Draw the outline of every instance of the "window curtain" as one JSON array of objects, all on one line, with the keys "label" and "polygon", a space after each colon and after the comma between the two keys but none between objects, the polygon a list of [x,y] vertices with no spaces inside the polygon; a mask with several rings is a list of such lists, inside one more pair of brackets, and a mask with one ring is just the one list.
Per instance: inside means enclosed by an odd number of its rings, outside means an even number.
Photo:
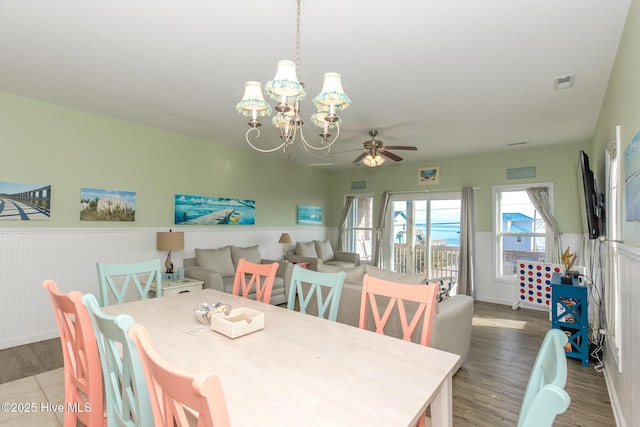
[{"label": "window curtain", "polygon": [[344,251],[345,230],[347,221],[348,215],[352,207],[355,197],[353,196],[346,196],[345,203],[340,219],[337,242],[336,251]]},{"label": "window curtain", "polygon": [[530,200],[536,209],[541,215],[547,226],[548,230],[550,229],[552,233],[552,239],[551,246],[549,251],[551,258],[548,262],[556,264],[561,263],[561,258],[560,237],[561,233],[554,217],[551,212],[548,188],[546,187],[531,187],[526,190]]},{"label": "window curtain", "polygon": [[460,260],[458,280],[458,293],[468,295],[473,297],[475,292],[474,273],[475,229],[474,219],[475,215],[474,202],[474,191],[472,187],[464,187],[462,190],[460,232]]},{"label": "window curtain", "polygon": [[378,219],[378,224],[376,229],[375,244],[373,258],[373,265],[378,267],[383,268],[385,261],[383,257],[381,257],[382,247],[382,241],[385,229],[386,223],[386,214],[388,207],[390,197],[388,191],[382,192],[382,197]]}]

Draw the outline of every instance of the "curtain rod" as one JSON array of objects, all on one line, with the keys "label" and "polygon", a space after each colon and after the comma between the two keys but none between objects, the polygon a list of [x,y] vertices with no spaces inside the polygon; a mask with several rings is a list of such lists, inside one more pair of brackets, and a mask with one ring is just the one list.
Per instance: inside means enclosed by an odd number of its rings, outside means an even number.
[{"label": "curtain rod", "polygon": [[[462,191],[462,187],[457,189],[445,189],[423,190],[403,191],[389,192],[387,193],[391,195],[400,194],[408,194],[427,193],[448,192]],[[472,191],[476,191],[480,190],[480,187],[472,187]]]}]

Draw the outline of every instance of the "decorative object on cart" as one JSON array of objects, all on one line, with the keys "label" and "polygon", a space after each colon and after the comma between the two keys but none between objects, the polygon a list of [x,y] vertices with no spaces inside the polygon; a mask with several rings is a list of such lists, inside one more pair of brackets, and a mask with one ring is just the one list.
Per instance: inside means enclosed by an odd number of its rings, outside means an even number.
[{"label": "decorative object on cart", "polygon": [[440,176],[439,167],[426,167],[418,169],[418,183],[421,185],[426,185],[439,184]]},{"label": "decorative object on cart", "polygon": [[184,232],[173,232],[170,229],[169,232],[157,232],[157,250],[169,250],[167,257],[165,261],[166,273],[173,273],[173,264],[171,260],[171,250],[180,250],[184,249]]},{"label": "decorative object on cart", "polygon": [[285,245],[283,251],[283,259],[287,260],[287,251],[286,244],[290,244],[292,243],[292,239],[289,233],[282,233],[279,239],[278,243],[283,244]]},{"label": "decorative object on cart", "polygon": [[[267,153],[282,149],[286,158],[290,157],[299,133],[300,143],[306,152],[315,158],[322,158],[329,154],[332,146],[338,139],[341,120],[335,113],[346,108],[352,103],[344,92],[342,87],[340,74],[333,72],[325,73],[323,86],[321,92],[312,100],[317,112],[311,116],[311,122],[322,129],[319,135],[321,138],[320,145],[314,145],[308,142],[303,133],[303,121],[300,115],[300,101],[305,98],[304,84],[298,81],[300,50],[300,0],[297,0],[296,42],[296,61],[286,60],[279,61],[275,77],[265,84],[264,91],[270,98],[278,102],[274,109],[278,112],[271,121],[274,126],[280,130],[281,144],[272,148],[259,148],[250,141],[250,134],[255,133],[255,139],[260,137],[260,117],[266,117],[271,116],[272,110],[270,105],[264,100],[260,83],[256,81],[246,81],[243,99],[236,105],[236,111],[242,115],[251,118],[248,123],[250,127],[245,136],[246,141],[251,147],[260,152]],[[335,137],[331,138],[333,129],[336,133]]]},{"label": "decorative object on cart", "polygon": [[51,185],[34,184],[7,182],[0,182],[0,216],[0,220],[50,220],[51,191]]}]

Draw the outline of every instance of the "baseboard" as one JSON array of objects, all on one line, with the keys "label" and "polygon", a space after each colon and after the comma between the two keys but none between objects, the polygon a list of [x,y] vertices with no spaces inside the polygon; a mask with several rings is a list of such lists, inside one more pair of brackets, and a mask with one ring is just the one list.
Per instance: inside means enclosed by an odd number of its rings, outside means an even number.
[{"label": "baseboard", "polygon": [[45,332],[21,337],[0,342],[0,350],[33,343],[59,337],[59,331],[56,329],[49,331]]},{"label": "baseboard", "polygon": [[604,377],[608,392],[612,409],[616,423],[616,427],[625,427],[627,426],[625,422],[624,417],[617,394],[616,395],[615,387],[611,386],[612,380],[609,375],[609,371],[605,366],[604,373]]}]

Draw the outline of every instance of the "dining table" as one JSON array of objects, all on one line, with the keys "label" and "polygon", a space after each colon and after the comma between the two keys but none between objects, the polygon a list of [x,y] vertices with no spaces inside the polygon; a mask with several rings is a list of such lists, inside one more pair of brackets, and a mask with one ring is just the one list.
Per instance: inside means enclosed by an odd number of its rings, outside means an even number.
[{"label": "dining table", "polygon": [[[211,372],[220,378],[232,426],[386,426],[414,426],[430,405],[431,424],[435,427],[452,427],[452,370],[460,356],[454,354],[288,309],[209,289],[195,291],[102,307],[104,312],[112,315],[127,314],[147,329],[154,347],[161,356],[173,364],[195,371]],[[264,328],[233,339],[198,322],[193,311],[195,307],[204,303],[210,304],[221,303],[233,308],[246,308],[264,313]]]}]

